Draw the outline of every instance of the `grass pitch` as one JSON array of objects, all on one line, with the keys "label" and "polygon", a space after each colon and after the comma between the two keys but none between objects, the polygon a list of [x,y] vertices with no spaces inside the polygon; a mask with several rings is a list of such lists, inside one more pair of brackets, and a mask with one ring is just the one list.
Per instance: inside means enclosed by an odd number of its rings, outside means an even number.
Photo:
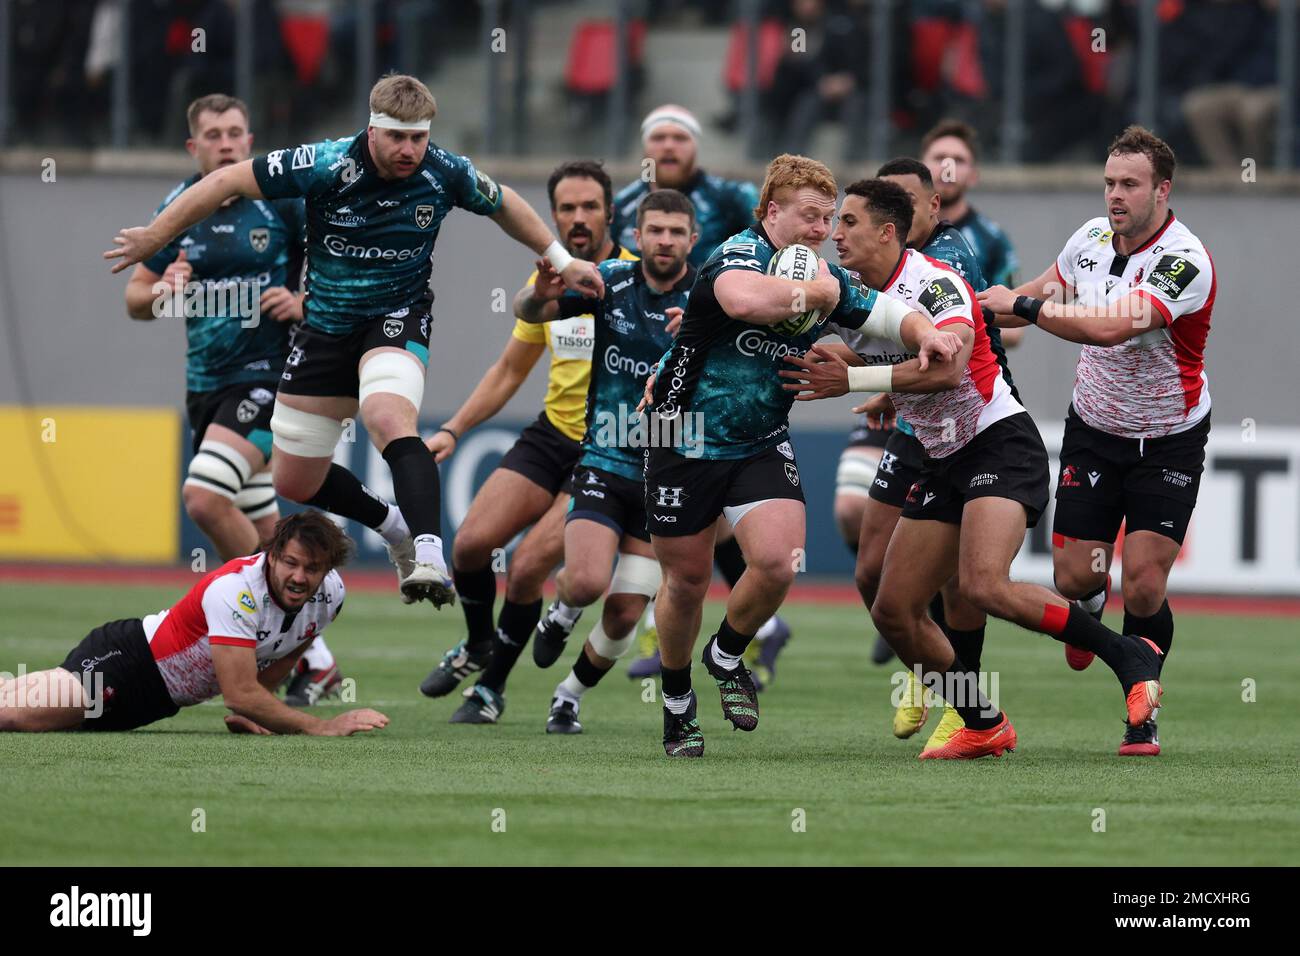
[{"label": "grass pitch", "polygon": [[[459,696],[430,702],[416,685],[463,628],[460,612],[403,607],[394,595],[353,594],[328,637],[346,676],[356,679],[356,704],[320,707],[373,706],[393,719],[386,731],[344,739],[245,737],[226,733],[219,701],[201,705],[147,729],[123,734],[0,735],[0,865],[298,865],[587,864],[1134,865],[1211,865],[1292,864],[1300,836],[1300,724],[1295,720],[1300,673],[1296,619],[1179,615],[1160,725],[1163,754],[1157,759],[1118,758],[1124,701],[1115,679],[1100,662],[1082,674],[1067,670],[1059,644],[998,622],[991,625],[983,665],[998,672],[1000,701],[1020,733],[1016,754],[969,763],[916,761],[931,724],[909,742],[891,737],[890,669],[871,666],[865,612],[850,606],[791,605],[782,611],[795,628],[774,687],[761,697],[762,720],[755,734],[736,733],[721,719],[715,687],[699,665],[694,669],[707,757],[698,761],[669,761],[661,752],[661,705],[619,668],[583,702],[581,737],[549,737],[542,733],[551,689],[567,672],[571,653],[547,673],[537,670],[527,651],[511,680],[503,722],[495,727],[448,725]],[[0,669],[53,667],[96,624],[169,606],[175,589],[7,584],[0,593]],[[720,620],[721,605],[710,605],[704,619],[709,630]],[[1246,679],[1254,682],[1256,702],[1242,701]],[[592,609],[577,628],[584,636],[596,615]]]}]

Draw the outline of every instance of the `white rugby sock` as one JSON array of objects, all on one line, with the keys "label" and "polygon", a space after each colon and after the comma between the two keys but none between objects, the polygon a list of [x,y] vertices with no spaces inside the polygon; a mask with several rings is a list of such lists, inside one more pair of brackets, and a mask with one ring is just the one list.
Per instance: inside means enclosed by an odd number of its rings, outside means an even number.
[{"label": "white rugby sock", "polygon": [[552,616],[564,622],[570,629],[574,626],[582,614],[583,608],[578,608],[572,607],[566,604],[561,600],[557,599],[553,607]]},{"label": "white rugby sock", "polygon": [[667,695],[663,695],[663,701],[665,708],[674,714],[679,715],[686,713],[689,708],[692,696],[688,693],[687,695],[680,697],[672,697]]},{"label": "white rugby sock", "polygon": [[577,677],[572,669],[564,680],[556,687],[555,696],[573,701],[576,705],[580,701],[587,688]]},{"label": "white rugby sock", "polygon": [[1091,596],[1078,599],[1075,603],[1088,613],[1094,614],[1101,610],[1105,607],[1107,599],[1107,593],[1104,587]]},{"label": "white rugby sock", "polygon": [[741,659],[739,655],[730,655],[722,652],[716,640],[711,643],[710,651],[713,661],[719,666],[728,671],[731,671],[736,669]]},{"label": "white rugby sock", "polygon": [[414,540],[416,562],[431,564],[442,571],[446,570],[442,539],[438,535],[425,534],[417,536]]},{"label": "white rugby sock", "polygon": [[409,529],[398,507],[390,502],[388,514],[378,528],[374,529],[390,546],[395,546],[401,543],[409,534]]},{"label": "white rugby sock", "polygon": [[755,639],[760,642],[765,640],[776,630],[778,623],[778,619],[776,615],[772,615],[760,628],[755,635]]},{"label": "white rugby sock", "polygon": [[648,630],[655,628],[655,601],[652,599],[648,604],[642,621],[643,629]]},{"label": "white rugby sock", "polygon": [[316,637],[305,651],[302,658],[309,670],[316,671],[328,669],[335,663],[335,658],[322,637]]}]

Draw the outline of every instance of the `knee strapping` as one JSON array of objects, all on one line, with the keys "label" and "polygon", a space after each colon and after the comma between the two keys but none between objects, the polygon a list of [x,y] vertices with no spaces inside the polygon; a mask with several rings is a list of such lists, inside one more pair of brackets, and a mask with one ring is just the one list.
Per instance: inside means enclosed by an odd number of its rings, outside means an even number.
[{"label": "knee strapping", "polygon": [[291,455],[308,458],[331,458],[343,431],[342,423],[326,416],[290,408],[277,400],[271,422],[274,446]]}]

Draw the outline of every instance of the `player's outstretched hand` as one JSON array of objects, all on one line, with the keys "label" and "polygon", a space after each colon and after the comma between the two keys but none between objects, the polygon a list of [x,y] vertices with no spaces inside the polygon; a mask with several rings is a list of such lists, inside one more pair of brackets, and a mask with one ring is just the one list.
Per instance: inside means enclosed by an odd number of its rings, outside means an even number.
[{"label": "player's outstretched hand", "polygon": [[994,285],[976,294],[977,301],[982,307],[1000,315],[1013,315],[1013,308],[1017,296],[1007,287],[1000,285]]},{"label": "player's outstretched hand", "polygon": [[229,731],[234,734],[269,735],[273,735],[272,731],[239,714],[230,714],[225,717],[225,723]]},{"label": "player's outstretched hand", "polygon": [[425,441],[427,449],[435,456],[435,463],[440,464],[453,452],[456,444],[455,438],[447,430],[441,430]]},{"label": "player's outstretched hand", "polygon": [[657,372],[652,372],[647,378],[643,396],[635,411],[639,414],[645,409],[653,405],[653,392],[657,376]]},{"label": "player's outstretched hand", "polygon": [[963,346],[961,338],[954,333],[942,331],[938,329],[932,329],[921,336],[918,353],[919,370],[923,372],[927,370],[931,361],[946,362],[951,360],[960,353]]},{"label": "player's outstretched hand", "polygon": [[380,729],[388,725],[389,719],[381,713],[371,709],[364,708],[346,712],[325,722],[317,734],[323,736],[349,736],[355,733]]},{"label": "player's outstretched hand", "polygon": [[116,248],[103,252],[103,258],[107,260],[118,260],[111,269],[114,274],[146,260],[160,250],[164,243],[157,240],[151,233],[148,227],[129,227],[121,230],[113,240]]},{"label": "player's outstretched hand", "polygon": [[851,409],[854,414],[865,414],[867,418],[867,427],[872,430],[890,429],[895,427],[896,417],[896,410],[889,393],[882,392],[875,395],[862,404]]},{"label": "player's outstretched hand", "polygon": [[284,287],[269,287],[263,291],[260,300],[260,307],[261,313],[270,317],[273,321],[284,322],[301,321],[303,317],[302,302],[301,298]]},{"label": "player's outstretched hand", "polygon": [[668,320],[665,329],[671,335],[676,336],[680,328],[684,314],[684,310],[680,307],[673,306],[665,310],[665,314]]},{"label": "player's outstretched hand", "polygon": [[533,289],[533,297],[541,302],[558,300],[566,288],[565,282],[560,273],[556,271],[548,259],[543,257],[536,260],[537,277]]},{"label": "player's outstretched hand", "polygon": [[848,390],[848,363],[838,355],[814,345],[809,351],[809,355],[817,356],[815,360],[795,355],[785,356],[785,362],[796,366],[798,370],[782,370],[777,373],[780,377],[793,380],[782,385],[784,390],[797,392],[796,400],[803,401],[834,397],[846,394]]},{"label": "player's outstretched hand", "polygon": [[604,297],[604,283],[599,271],[595,264],[582,259],[573,259],[561,274],[565,287],[589,297]]}]

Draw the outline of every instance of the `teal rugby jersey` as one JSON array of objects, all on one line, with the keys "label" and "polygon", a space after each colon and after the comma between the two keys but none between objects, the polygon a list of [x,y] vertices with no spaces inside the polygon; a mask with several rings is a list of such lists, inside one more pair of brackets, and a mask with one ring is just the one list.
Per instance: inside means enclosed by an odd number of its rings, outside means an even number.
[{"label": "teal rugby jersey", "polygon": [[274,151],[253,161],[258,186],[267,198],[302,197],[306,200],[308,270],[305,321],[312,327],[334,334],[350,332],[367,321],[407,307],[429,304],[433,248],[443,221],[456,206],[480,215],[492,215],[502,206],[500,187],[466,158],[429,143],[422,163],[411,176],[398,180],[382,180],[369,154],[365,130],[350,139],[331,140]]}]

